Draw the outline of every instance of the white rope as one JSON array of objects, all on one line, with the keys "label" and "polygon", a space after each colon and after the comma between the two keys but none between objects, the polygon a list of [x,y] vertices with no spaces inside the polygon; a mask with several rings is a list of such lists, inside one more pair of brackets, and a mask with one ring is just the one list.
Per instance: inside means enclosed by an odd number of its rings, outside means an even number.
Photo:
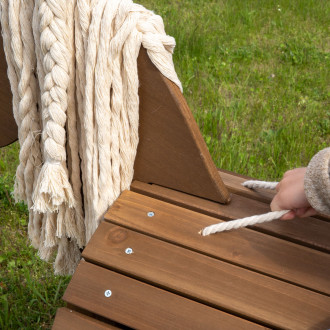
[{"label": "white rope", "polygon": [[13,95],[13,110],[18,129],[20,148],[20,164],[16,173],[15,196],[27,202],[29,210],[28,232],[33,245],[39,249],[39,257],[48,261],[57,253],[54,265],[56,274],[72,274],[80,257],[79,248],[87,244],[107,210],[125,189],[129,189],[133,176],[134,163],[138,142],[139,110],[137,58],[142,44],[146,49],[151,60],[162,73],[183,89],[175,72],[172,57],[175,40],[166,35],[161,17],[129,0],[0,0],[2,31],[9,78]]},{"label": "white rope", "polygon": [[272,221],[278,219],[285,214],[291,211],[289,210],[281,210],[283,211],[278,211],[270,212],[265,214],[248,217],[244,218],[221,223],[209,226],[205,228],[201,231],[202,236],[205,236],[219,232],[231,230],[262,223]]},{"label": "white rope", "polygon": [[272,182],[253,180],[249,180],[242,183],[243,186],[252,189],[259,188],[275,190],[277,185],[278,185],[278,182]]},{"label": "white rope", "polygon": [[[280,218],[291,210],[282,210],[278,211],[271,212],[264,214],[247,217],[226,222],[223,222],[206,227],[199,232],[202,236],[207,236],[219,232],[226,231],[239,228],[272,221]],[[252,180],[248,180],[250,181],[245,181],[242,185],[249,188],[258,188],[271,189],[275,189],[278,183],[279,182],[271,182]]]}]

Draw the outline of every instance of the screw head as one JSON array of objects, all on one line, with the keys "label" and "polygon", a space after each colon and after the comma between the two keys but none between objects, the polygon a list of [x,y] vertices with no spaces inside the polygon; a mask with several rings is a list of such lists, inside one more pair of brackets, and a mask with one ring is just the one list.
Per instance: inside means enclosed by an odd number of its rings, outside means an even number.
[{"label": "screw head", "polygon": [[127,248],[125,251],[126,255],[127,253],[128,255],[133,253],[133,249],[131,248]]},{"label": "screw head", "polygon": [[110,297],[112,295],[112,291],[110,290],[106,290],[104,294],[106,298],[107,296],[107,298]]},{"label": "screw head", "polygon": [[155,215],[154,212],[150,211],[150,213],[149,211],[147,215],[149,216],[147,217],[153,217]]}]

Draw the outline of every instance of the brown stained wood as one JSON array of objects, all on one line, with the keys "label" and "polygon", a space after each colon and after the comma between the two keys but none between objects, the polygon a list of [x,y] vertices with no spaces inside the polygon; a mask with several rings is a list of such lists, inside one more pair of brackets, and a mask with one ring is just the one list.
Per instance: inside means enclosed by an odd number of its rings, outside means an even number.
[{"label": "brown stained wood", "polygon": [[[134,180],[131,186],[131,190],[136,192],[204,214],[220,219],[231,220],[259,214],[266,213],[270,211],[269,205],[256,200],[235,194],[232,195],[232,200],[228,205],[224,205],[193,196],[155,185],[150,185]],[[279,220],[263,224],[255,225],[253,229],[259,231],[313,248],[321,251],[330,252],[330,223],[322,221],[313,217],[297,219],[289,221],[281,221]]]},{"label": "brown stained wood", "polygon": [[71,309],[63,307],[58,309],[56,315],[52,329],[53,330],[97,330],[116,329],[120,329],[120,328],[107,324],[88,316]]},{"label": "brown stained wood", "polygon": [[223,183],[210,155],[194,118],[179,88],[160,73],[150,60],[145,49],[141,48],[138,61],[140,109],[139,142],[134,168],[134,178],[145,183],[153,183],[218,202],[225,203],[229,201],[229,194]]},{"label": "brown stained wood", "polygon": [[10,144],[17,140],[18,136],[17,127],[16,123],[14,119],[12,107],[12,95],[9,82],[7,75],[7,65],[3,48],[3,42],[2,35],[0,35],[0,97],[0,148]]},{"label": "brown stained wood", "polygon": [[242,187],[242,183],[248,180],[252,180],[252,178],[249,178],[238,175],[235,175],[235,173],[223,170],[219,170],[219,173],[225,185],[229,190],[231,192],[248,198],[267,203],[270,203],[275,194],[275,192],[271,190],[263,189],[250,189],[243,186]]},{"label": "brown stained wood", "polygon": [[[293,285],[258,274],[253,272],[159,240],[127,229],[106,223],[102,223],[84,251],[83,256],[86,260],[90,261],[164,288],[212,306],[226,310],[269,326],[293,329],[302,328],[310,329],[329,316],[330,304],[330,298]],[[133,250],[132,254],[127,255],[125,251],[128,246]]]},{"label": "brown stained wood", "polygon": [[138,181],[132,181],[131,190],[143,194],[149,195],[152,197],[185,207],[190,208],[196,211],[205,213],[213,216],[218,214],[221,219],[227,219],[229,220],[251,215],[258,213],[270,212],[269,205],[237,195],[232,195],[231,202],[225,206],[211,201],[163,187],[153,184],[148,184]]},{"label": "brown stained wood", "polygon": [[[105,220],[161,239],[208,255],[250,269],[326,294],[330,294],[330,280],[329,276],[330,262],[330,255],[246,228],[221,233],[204,237],[198,234],[201,229],[209,225],[219,222],[219,220],[209,216],[198,213],[126,190],[105,215]],[[152,211],[156,214],[151,218],[147,216],[148,211]]]},{"label": "brown stained wood", "polygon": [[[219,329],[219,325],[224,329],[251,329],[260,327],[252,323],[207,306],[166,291],[138,281],[84,261],[81,261],[64,295],[64,300],[69,303],[119,323],[133,328],[144,329]],[[109,289],[113,292],[110,298],[105,297],[104,292]]]}]

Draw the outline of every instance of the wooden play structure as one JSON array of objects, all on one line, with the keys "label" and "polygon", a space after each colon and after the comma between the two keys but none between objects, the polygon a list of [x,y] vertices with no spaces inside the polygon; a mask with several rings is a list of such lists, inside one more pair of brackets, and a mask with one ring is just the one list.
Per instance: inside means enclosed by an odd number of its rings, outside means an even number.
[{"label": "wooden play structure", "polygon": [[[197,233],[204,227],[215,223],[268,212],[273,193],[265,190],[250,190],[240,185],[247,178],[227,171],[216,169],[189,108],[178,87],[161,75],[148,58],[145,50],[141,49],[138,61],[140,88],[140,139],[135,166],[135,174],[130,191],[124,191],[105,215],[103,221],[84,250],[83,257],[63,297],[68,306],[58,310],[52,329],[104,329],[108,328],[169,329],[244,329],[261,328],[306,329],[330,329],[330,219],[320,216],[289,221],[276,221],[234,231],[203,237]],[[0,146],[7,145],[16,139],[17,133],[11,112],[11,98],[6,73],[5,58],[1,52],[0,68],[1,78],[1,123]]]}]

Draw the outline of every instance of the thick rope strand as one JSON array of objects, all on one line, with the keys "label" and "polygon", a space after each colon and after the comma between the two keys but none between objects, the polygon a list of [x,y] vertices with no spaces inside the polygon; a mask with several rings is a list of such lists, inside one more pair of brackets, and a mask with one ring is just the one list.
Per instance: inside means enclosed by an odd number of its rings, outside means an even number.
[{"label": "thick rope strand", "polygon": [[[202,236],[207,236],[214,233],[236,229],[257,224],[261,223],[268,222],[281,218],[285,214],[291,211],[289,210],[283,210],[271,212],[264,214],[247,217],[226,222],[223,222],[206,227],[199,232]],[[241,184],[244,186],[252,189],[256,188],[275,189],[278,183],[279,182],[271,182],[252,180],[248,180]]]},{"label": "thick rope strand", "polygon": [[20,160],[20,164],[24,169],[24,175],[26,198],[26,202],[28,206],[29,214],[28,234],[34,246],[38,246],[38,238],[40,235],[40,215],[35,213],[32,209],[33,203],[32,196],[36,181],[39,175],[42,162],[42,158],[40,144],[40,134],[41,130],[40,121],[40,114],[38,111],[38,100],[40,96],[39,84],[34,74],[36,70],[36,58],[33,33],[31,23],[33,16],[33,0],[21,1],[20,14],[21,36],[23,48],[23,59],[20,80],[18,87],[20,99],[19,108],[19,113],[21,118],[20,133],[21,131]]},{"label": "thick rope strand", "polygon": [[42,167],[33,196],[34,206],[34,210],[38,212],[51,212],[58,211],[60,206],[64,203],[70,207],[74,206],[75,202],[71,185],[69,181],[66,163],[67,156],[65,147],[66,141],[65,125],[67,120],[66,113],[68,105],[68,98],[67,91],[70,79],[70,70],[71,56],[68,44],[67,18],[69,7],[67,1],[44,0],[40,2],[39,12],[40,36],[40,42],[43,59],[43,66],[45,74],[44,85],[44,90],[42,96],[43,142],[45,162]]},{"label": "thick rope strand", "polygon": [[278,182],[272,182],[253,180],[249,180],[242,183],[243,186],[252,189],[259,188],[275,190],[277,185],[278,185]]},{"label": "thick rope strand", "polygon": [[278,219],[291,210],[283,210],[281,211],[270,212],[268,213],[239,219],[226,222],[223,222],[209,226],[205,228],[201,232],[201,236],[207,236],[219,232],[226,231],[239,228],[253,225],[272,221]]},{"label": "thick rope strand", "polygon": [[97,210],[98,201],[97,196],[97,185],[93,183],[97,174],[95,167],[97,167],[96,161],[97,149],[97,144],[95,140],[96,131],[95,122],[94,101],[95,69],[99,44],[100,27],[102,15],[106,4],[106,0],[100,0],[94,6],[89,8],[91,15],[91,19],[89,27],[88,26],[85,54],[85,63],[84,67],[85,75],[85,82],[83,100],[83,111],[81,115],[82,130],[84,147],[84,152],[83,156],[84,162],[83,177],[85,178],[84,183],[88,199],[87,209],[85,211],[86,242],[88,241],[96,229],[95,222],[95,210]]},{"label": "thick rope strand", "polygon": [[24,200],[29,205],[29,236],[41,259],[51,261],[57,255],[54,264],[56,274],[72,274],[80,258],[79,247],[83,247],[94,233],[103,215],[123,190],[129,189],[133,177],[134,163],[138,141],[139,104],[137,59],[141,46],[145,47],[152,61],[162,73],[181,87],[173,66],[172,55],[176,40],[166,35],[161,17],[129,0],[0,0],[4,46],[8,67],[8,73],[13,93],[14,116],[19,127],[19,141],[21,146],[20,165],[17,171],[15,192],[17,197]]}]

